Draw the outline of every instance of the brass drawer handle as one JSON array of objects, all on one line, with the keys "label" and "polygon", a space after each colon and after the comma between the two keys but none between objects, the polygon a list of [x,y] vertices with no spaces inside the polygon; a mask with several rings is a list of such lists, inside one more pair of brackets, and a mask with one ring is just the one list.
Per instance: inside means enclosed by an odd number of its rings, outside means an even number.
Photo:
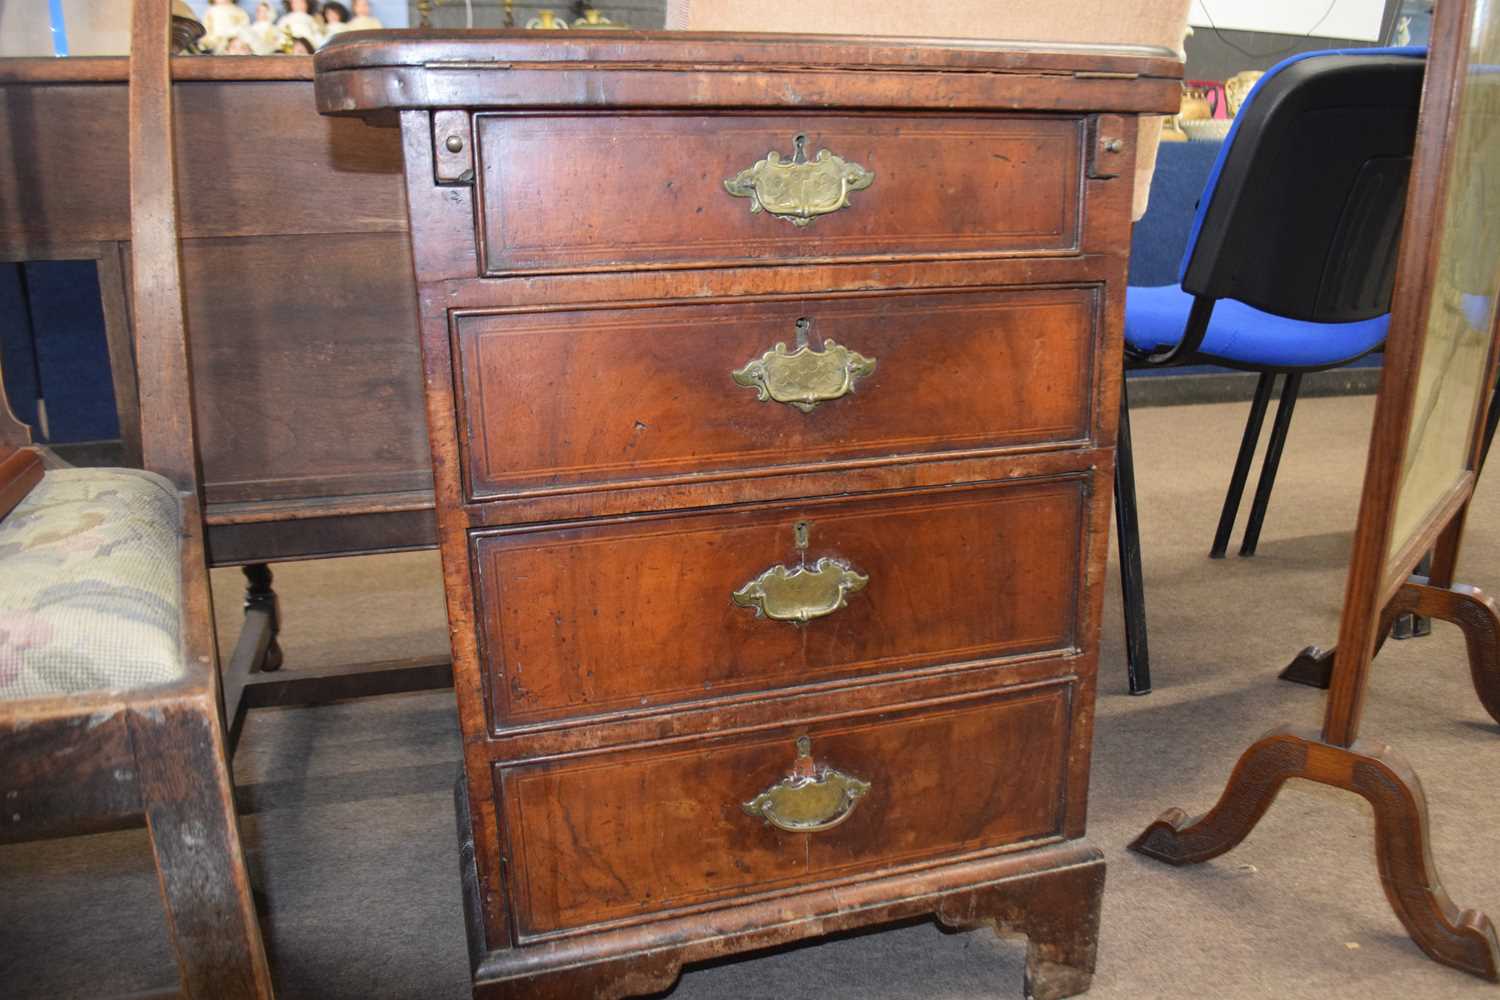
[{"label": "brass drawer handle", "polygon": [[751,214],[765,211],[798,227],[808,226],[816,217],[834,212],[849,205],[848,193],[869,188],[875,175],[858,164],[848,162],[826,149],[820,150],[813,161],[808,162],[805,153],[806,135],[797,135],[792,159],[783,161],[777,151],[770,151],[764,159],[724,181],[725,189],[733,196],[751,198]]},{"label": "brass drawer handle", "polygon": [[738,605],[755,609],[757,617],[800,624],[828,615],[846,606],[848,594],[864,589],[870,578],[855,571],[842,560],[822,557],[812,567],[800,566],[792,568],[782,565],[771,567],[732,593],[732,600]]},{"label": "brass drawer handle", "polygon": [[788,832],[799,833],[824,831],[837,826],[849,818],[858,802],[870,791],[870,783],[834,769],[815,765],[811,756],[809,739],[804,736],[797,740],[798,757],[790,775],[741,806],[747,814],[761,818],[771,825]]},{"label": "brass drawer handle", "polygon": [[[878,362],[831,340],[826,340],[818,351],[803,342],[795,351],[789,351],[785,342],[779,342],[769,351],[731,372],[731,377],[737,384],[756,390],[760,401],[773,401],[795,407],[807,414],[823,402],[834,400],[854,391],[857,380],[873,374]],[[799,333],[803,330],[804,321],[799,321]]]}]

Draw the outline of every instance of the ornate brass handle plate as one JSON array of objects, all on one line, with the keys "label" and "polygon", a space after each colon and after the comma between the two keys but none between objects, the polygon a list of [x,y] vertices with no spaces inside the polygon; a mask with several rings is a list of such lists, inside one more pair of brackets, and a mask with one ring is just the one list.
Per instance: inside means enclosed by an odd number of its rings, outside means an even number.
[{"label": "ornate brass handle plate", "polygon": [[857,380],[872,375],[878,362],[831,340],[825,340],[820,351],[804,344],[789,352],[785,342],[779,342],[770,350],[730,373],[733,380],[740,385],[756,390],[760,401],[774,401],[795,407],[805,413],[811,412],[821,403],[839,398],[854,391]]},{"label": "ornate brass handle plate", "polygon": [[783,161],[778,151],[770,151],[764,159],[723,182],[730,195],[751,199],[751,214],[765,211],[798,227],[806,227],[819,216],[829,214],[849,205],[848,193],[869,188],[874,179],[874,173],[857,164],[848,162],[826,149],[820,150],[812,162],[805,160],[805,135],[797,135],[792,160]]},{"label": "ornate brass handle plate", "polygon": [[870,791],[870,783],[835,769],[815,765],[811,756],[809,739],[804,736],[797,740],[798,757],[790,775],[741,805],[746,814],[759,817],[781,830],[796,833],[818,832],[836,827],[849,818],[858,802]]},{"label": "ornate brass handle plate", "polygon": [[800,624],[828,615],[846,606],[848,594],[864,589],[870,578],[855,571],[842,560],[822,557],[812,567],[800,566],[792,568],[782,565],[771,567],[732,593],[734,604],[755,609],[757,617]]}]

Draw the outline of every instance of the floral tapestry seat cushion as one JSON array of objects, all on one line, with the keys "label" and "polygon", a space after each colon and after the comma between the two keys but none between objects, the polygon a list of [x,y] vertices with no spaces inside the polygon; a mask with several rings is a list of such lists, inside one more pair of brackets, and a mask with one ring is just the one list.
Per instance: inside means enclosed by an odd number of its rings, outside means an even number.
[{"label": "floral tapestry seat cushion", "polygon": [[110,689],[136,689],[169,683],[182,677],[184,670],[179,645],[181,590],[179,502],[168,480],[150,473],[121,469],[69,469],[50,472],[0,523],[0,701]]}]

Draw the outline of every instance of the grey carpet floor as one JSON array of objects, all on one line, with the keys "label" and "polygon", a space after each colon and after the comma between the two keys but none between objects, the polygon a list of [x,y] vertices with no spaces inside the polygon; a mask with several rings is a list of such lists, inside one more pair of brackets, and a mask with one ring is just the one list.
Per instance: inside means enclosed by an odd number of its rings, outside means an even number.
[{"label": "grey carpet floor", "polygon": [[[1373,863],[1371,814],[1361,799],[1303,783],[1291,784],[1246,843],[1220,860],[1176,871],[1126,853],[1124,845],[1167,805],[1199,811],[1212,803],[1237,755],[1262,731],[1284,722],[1316,726],[1322,694],[1279,682],[1274,674],[1300,647],[1334,638],[1372,406],[1367,396],[1301,402],[1258,557],[1212,562],[1205,556],[1245,410],[1242,404],[1140,410],[1134,418],[1156,692],[1142,699],[1126,696],[1119,600],[1110,576],[1090,811],[1090,838],[1105,851],[1110,866],[1094,998],[1481,998],[1500,989],[1430,963],[1410,942],[1384,900]],[[462,997],[468,984],[450,796],[460,752],[450,691],[254,713],[247,725],[235,769],[253,813],[244,823],[248,852],[269,900],[270,948],[282,997]],[[145,834],[123,833],[0,848],[0,996],[31,998],[130,992],[169,983],[173,976]],[[1458,903],[1500,913],[1500,800],[1491,777],[1500,761],[1500,729],[1483,712],[1470,689],[1460,634],[1439,623],[1432,638],[1388,644],[1375,673],[1362,734],[1400,749],[1421,774],[1431,810],[1434,853],[1445,884]],[[673,1000],[838,1000],[1018,998],[1023,945],[985,933],[950,934],[919,924],[746,957],[686,971]],[[435,556],[421,553],[280,567],[289,668],[434,653],[444,649],[443,611]],[[1491,479],[1478,492],[1461,578],[1500,593],[1500,494]],[[239,581],[233,571],[214,575],[226,646],[235,636]]]}]

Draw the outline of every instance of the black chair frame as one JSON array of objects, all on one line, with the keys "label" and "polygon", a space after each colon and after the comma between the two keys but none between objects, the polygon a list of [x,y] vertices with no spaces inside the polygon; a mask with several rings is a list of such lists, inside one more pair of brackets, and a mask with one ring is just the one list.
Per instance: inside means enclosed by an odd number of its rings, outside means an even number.
[{"label": "black chair frame", "polygon": [[[1217,301],[1228,298],[1280,317],[1330,325],[1372,319],[1388,312],[1425,64],[1407,52],[1358,50],[1297,57],[1270,72],[1242,110],[1207,187],[1180,284],[1193,298],[1180,340],[1166,349],[1126,353],[1125,370],[1203,363],[1260,373],[1210,554],[1220,559],[1226,551],[1278,377],[1284,381],[1240,552],[1243,557],[1255,554],[1304,374],[1349,364],[1369,351],[1312,366],[1244,364],[1203,351]],[[1130,693],[1147,694],[1151,686],[1127,390],[1123,386],[1115,488]]]}]

